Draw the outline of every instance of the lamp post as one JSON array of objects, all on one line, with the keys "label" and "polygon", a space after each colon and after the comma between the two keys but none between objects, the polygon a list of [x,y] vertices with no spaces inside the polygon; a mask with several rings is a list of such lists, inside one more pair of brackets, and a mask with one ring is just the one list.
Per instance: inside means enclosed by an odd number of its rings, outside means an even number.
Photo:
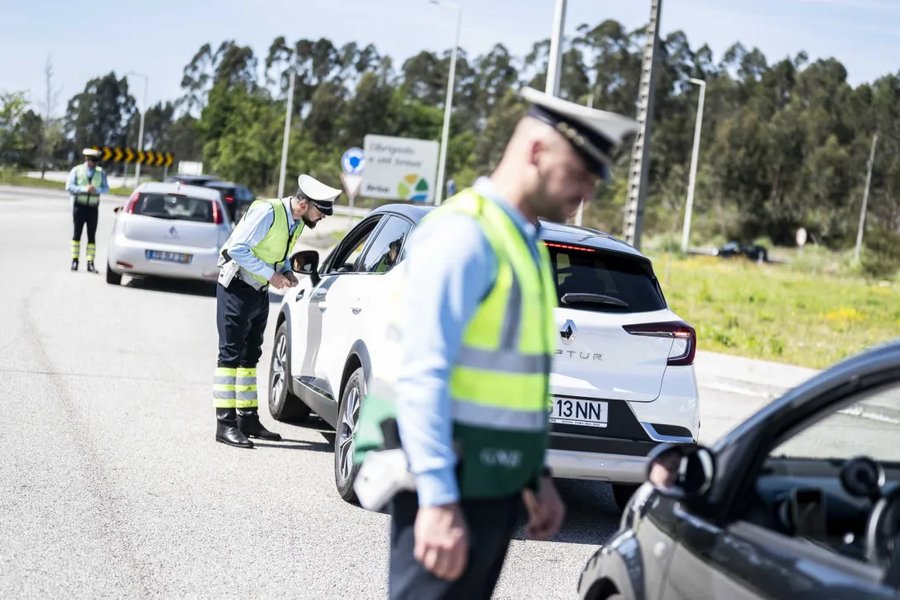
[{"label": "lamp post", "polygon": [[286,171],[292,113],[293,99],[295,86],[296,72],[292,69],[290,73],[290,80],[287,101],[282,151],[278,187],[278,197],[283,198],[284,194]]},{"label": "lamp post", "polygon": [[442,133],[439,156],[437,183],[435,193],[435,205],[440,205],[443,199],[448,139],[453,96],[455,72],[460,33],[462,10],[460,6],[440,0],[430,0],[432,4],[457,10],[457,18],[455,40],[452,50],[444,110]]},{"label": "lamp post", "polygon": [[[147,107],[148,76],[144,74],[134,72],[130,72],[126,74],[144,78],[143,108],[141,112],[139,130],[138,151],[143,151],[143,141],[145,118]],[[135,173],[136,177],[136,185],[140,185],[141,171],[141,164],[139,161],[136,165],[136,169]]]},{"label": "lamp post", "polygon": [[564,39],[563,35],[566,7],[566,0],[556,0],[554,15],[554,22],[549,53],[548,68],[547,78],[545,84],[545,93],[554,96],[559,96],[561,74],[562,58],[562,47]]},{"label": "lamp post", "polygon": [[704,104],[706,82],[702,80],[691,78],[690,83],[698,85],[700,89],[695,127],[691,162],[687,195],[686,206],[683,227],[681,246],[682,252],[687,252],[689,243],[696,175],[698,157]]}]

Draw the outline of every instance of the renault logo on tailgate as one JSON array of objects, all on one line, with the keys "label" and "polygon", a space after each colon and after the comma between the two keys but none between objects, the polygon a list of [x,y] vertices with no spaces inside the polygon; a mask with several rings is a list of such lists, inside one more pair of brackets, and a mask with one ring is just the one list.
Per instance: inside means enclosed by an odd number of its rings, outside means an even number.
[{"label": "renault logo on tailgate", "polygon": [[573,321],[570,319],[565,322],[565,323],[560,330],[561,337],[564,344],[572,344],[577,336],[577,329]]}]

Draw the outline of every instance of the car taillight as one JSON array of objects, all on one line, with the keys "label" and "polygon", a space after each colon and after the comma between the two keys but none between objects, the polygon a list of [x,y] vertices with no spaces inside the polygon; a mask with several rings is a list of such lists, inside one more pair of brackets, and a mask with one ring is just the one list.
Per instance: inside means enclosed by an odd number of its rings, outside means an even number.
[{"label": "car taillight", "polygon": [[696,351],[696,332],[694,328],[682,321],[670,322],[624,325],[623,330],[632,335],[669,338],[673,338],[673,343],[666,363],[671,366],[687,366],[693,363]]},{"label": "car taillight", "polygon": [[130,197],[128,202],[125,208],[125,212],[130,214],[134,214],[135,206],[140,197],[139,192],[135,191]]},{"label": "car taillight", "polygon": [[229,195],[230,196],[225,196],[225,202],[230,204],[234,202],[234,197]]},{"label": "car taillight", "polygon": [[217,202],[213,201],[212,203],[213,211],[213,220],[215,224],[220,224],[223,222],[223,218]]}]

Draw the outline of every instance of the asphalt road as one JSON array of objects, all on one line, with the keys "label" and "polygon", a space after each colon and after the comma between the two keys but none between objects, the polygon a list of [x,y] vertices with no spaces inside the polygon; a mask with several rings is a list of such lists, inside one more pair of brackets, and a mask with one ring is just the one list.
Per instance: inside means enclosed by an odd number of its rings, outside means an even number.
[{"label": "asphalt road", "polygon": [[[124,286],[108,286],[102,275],[116,200],[103,200],[98,235],[98,275],[68,271],[71,207],[64,193],[0,186],[0,219],[4,234],[0,256],[0,399],[4,422],[0,441],[0,598],[86,597],[212,597],[383,598],[386,594],[388,517],[344,503],[334,492],[332,434],[320,421],[301,427],[272,422],[262,401],[263,422],[287,438],[283,443],[259,443],[253,452],[215,444],[211,384],[216,355],[214,288],[203,284],[124,279]],[[590,554],[614,532],[619,518],[607,484],[561,480],[559,485],[569,510],[564,529],[552,543],[514,539],[495,598],[572,598],[579,573]],[[701,396],[717,432],[733,422],[735,406],[745,413],[762,400],[706,389]],[[259,381],[266,382],[273,330],[269,327]],[[277,298],[273,298],[272,321],[277,313]],[[329,232],[316,230],[324,241]]]}]

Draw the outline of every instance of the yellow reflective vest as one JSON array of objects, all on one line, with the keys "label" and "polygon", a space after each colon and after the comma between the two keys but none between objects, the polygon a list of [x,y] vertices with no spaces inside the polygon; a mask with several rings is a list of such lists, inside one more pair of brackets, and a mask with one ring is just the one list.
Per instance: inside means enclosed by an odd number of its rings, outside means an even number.
[{"label": "yellow reflective vest", "polygon": [[[501,207],[471,190],[465,190],[425,218],[430,221],[457,213],[469,215],[478,222],[496,257],[497,271],[495,282],[467,325],[462,337],[462,344],[450,374],[449,389],[452,402],[454,444],[459,456],[457,472],[462,497],[497,497],[514,493],[537,479],[544,464],[549,406],[549,373],[557,335],[552,314],[557,298],[548,252],[540,245],[540,263],[536,262],[517,226]],[[356,460],[361,461],[365,453],[383,445],[382,424],[395,416],[394,388],[397,360],[393,367],[373,375],[373,383],[363,405],[355,441]],[[395,347],[391,353],[399,355],[402,333],[395,324],[389,324],[388,338]]]}]

